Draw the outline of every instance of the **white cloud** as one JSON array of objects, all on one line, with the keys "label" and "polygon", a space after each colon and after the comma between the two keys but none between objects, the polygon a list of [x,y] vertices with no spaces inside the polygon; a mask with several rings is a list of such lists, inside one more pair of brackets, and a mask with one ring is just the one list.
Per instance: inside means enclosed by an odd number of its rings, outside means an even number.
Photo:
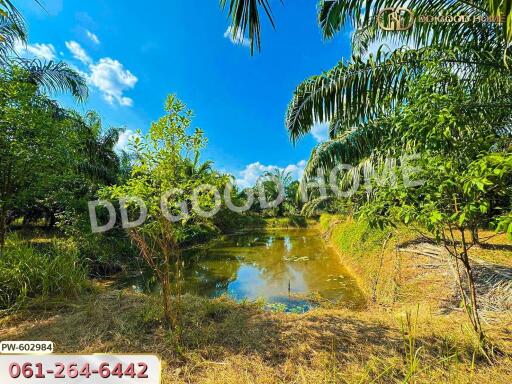
[{"label": "white cloud", "polygon": [[134,87],[138,80],[130,71],[125,69],[123,65],[118,61],[107,57],[99,60],[96,64],[92,64],[89,66],[91,73],[89,77],[90,83],[99,89],[103,94],[105,100],[111,104],[117,102],[123,106],[133,106],[133,99],[123,96],[123,91],[134,88]]},{"label": "white cloud", "polygon": [[315,123],[311,129],[311,133],[317,142],[321,142],[325,141],[329,138],[328,134],[329,128],[329,123]]},{"label": "white cloud", "polygon": [[85,50],[76,41],[66,41],[66,46],[73,55],[73,57],[77,59],[88,67],[88,72],[85,77],[88,79],[89,84],[97,88],[102,94],[105,100],[112,105],[117,103],[122,106],[133,106],[133,100],[123,95],[124,91],[134,88],[138,80],[130,71],[125,69],[122,63],[117,60],[106,57],[102,58],[98,61],[94,62]]},{"label": "white cloud", "polygon": [[257,162],[247,165],[244,170],[238,172],[238,176],[236,179],[236,183],[240,188],[244,188],[253,187],[256,183],[259,177],[261,177],[264,173],[273,171],[277,169],[286,171],[291,173],[292,177],[297,180],[301,178],[304,171],[304,167],[306,166],[306,160],[302,160],[295,164],[291,164],[285,167],[280,167],[272,165],[264,165],[259,162]]},{"label": "white cloud", "polygon": [[88,30],[86,30],[86,34],[89,39],[94,43],[96,44],[100,44],[100,41],[97,35]]},{"label": "white cloud", "polygon": [[138,136],[138,135],[135,131],[128,129],[126,130],[120,134],[118,141],[115,147],[115,150],[119,152],[122,151],[128,151],[129,149],[129,144],[132,139]]},{"label": "white cloud", "polygon": [[52,44],[42,44],[38,43],[32,44],[28,44],[26,45],[20,41],[16,43],[15,48],[16,51],[20,56],[33,57],[50,61],[55,59],[56,55],[56,50]]},{"label": "white cloud", "polygon": [[73,57],[85,64],[91,64],[92,62],[91,58],[90,58],[86,52],[80,45],[80,44],[74,41],[66,41],[65,44],[69,51],[72,53]]},{"label": "white cloud", "polygon": [[304,169],[308,161],[304,160],[300,160],[297,164],[291,164],[284,168],[286,172],[290,172],[293,178],[297,180],[301,179],[304,172]]},{"label": "white cloud", "polygon": [[[98,89],[102,94],[105,100],[111,104],[117,103],[122,106],[133,106],[133,101],[131,98],[124,96],[124,92],[128,90],[133,89],[138,79],[117,60],[106,57],[102,58],[97,62],[92,59],[81,45],[75,41],[65,41],[66,48],[70,51],[74,58],[84,64],[79,66],[77,62],[68,64],[78,73],[88,80],[89,85]],[[55,48],[52,44],[24,44],[19,40],[14,47],[19,56],[30,58],[37,58],[47,60],[54,60],[57,56]],[[89,37],[94,41],[97,36],[87,31]],[[59,55],[63,56],[62,51]]]},{"label": "white cloud", "polygon": [[235,34],[235,37],[233,34],[233,29],[230,25],[225,32],[224,37],[230,40],[233,44],[237,45],[241,45],[245,47],[249,47],[250,45],[250,40],[247,38],[239,31]]}]

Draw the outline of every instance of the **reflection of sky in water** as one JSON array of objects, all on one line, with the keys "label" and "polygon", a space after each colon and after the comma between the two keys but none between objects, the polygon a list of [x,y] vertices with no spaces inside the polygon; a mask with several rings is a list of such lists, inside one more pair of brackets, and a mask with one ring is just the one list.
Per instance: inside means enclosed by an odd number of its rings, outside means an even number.
[{"label": "reflection of sky in water", "polygon": [[264,298],[271,302],[274,302],[273,298],[278,298],[287,296],[289,286],[291,289],[291,293],[297,293],[308,294],[308,287],[302,275],[299,271],[295,271],[292,267],[288,267],[282,276],[278,278],[267,280],[261,270],[256,267],[247,265],[242,265],[238,270],[237,278],[228,285],[227,293],[231,296],[237,299],[247,299],[254,300],[260,298]]},{"label": "reflection of sky in water", "polygon": [[292,244],[291,240],[289,236],[285,236],[284,239],[284,243],[287,251],[290,252],[292,249]]},{"label": "reflection of sky in water", "polygon": [[[183,273],[184,278],[183,287],[184,292],[209,297],[216,297],[226,293],[238,300],[246,299],[253,300],[262,298],[271,303],[290,303],[289,293],[302,297],[313,294],[332,301],[340,301],[356,305],[361,302],[362,296],[354,280],[341,264],[338,255],[330,248],[325,246],[317,231],[308,230],[286,230],[253,234],[247,233],[225,237],[206,250],[184,255],[186,263]],[[136,281],[127,282],[147,290],[148,282],[139,275]]]}]

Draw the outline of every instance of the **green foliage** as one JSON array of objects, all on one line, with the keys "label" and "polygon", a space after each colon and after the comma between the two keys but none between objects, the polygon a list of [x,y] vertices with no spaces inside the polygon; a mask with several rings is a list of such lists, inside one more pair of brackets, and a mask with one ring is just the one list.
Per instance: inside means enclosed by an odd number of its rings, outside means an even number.
[{"label": "green foliage", "polygon": [[[84,101],[88,95],[88,90],[86,79],[79,73],[64,62],[42,61],[38,59],[31,60],[20,57],[16,51],[16,47],[20,44],[27,44],[27,28],[24,19],[12,0],[0,0],[0,69],[6,72],[15,71],[20,68],[24,70],[29,76],[25,80],[38,87],[40,92],[70,92],[73,97],[79,101]],[[40,0],[35,0],[36,3],[41,6]]]},{"label": "green foliage", "polygon": [[[148,134],[144,136],[140,133],[133,140],[134,163],[129,177],[124,183],[103,189],[100,194],[107,199],[124,199],[124,205],[133,213],[138,209],[132,198],[141,199],[147,210],[147,219],[139,226],[128,230],[129,235],[139,249],[140,254],[152,269],[161,284],[164,311],[167,322],[175,327],[179,325],[179,312],[171,309],[170,264],[174,263],[176,267],[177,291],[179,295],[181,259],[180,250],[187,241],[201,233],[197,230],[212,222],[210,215],[203,212],[215,212],[221,202],[219,192],[212,189],[225,186],[229,181],[228,177],[213,170],[210,163],[198,164],[200,153],[206,143],[202,130],[195,129],[193,133],[189,133],[192,116],[192,111],[173,95],[166,100],[165,107],[166,114],[151,126]],[[200,189],[207,184],[212,187]]]},{"label": "green foliage", "polygon": [[[390,227],[381,230],[372,228],[368,222],[364,220],[345,220],[337,225],[338,231],[333,234],[333,241],[344,254],[349,254],[364,258],[370,253],[380,251],[383,241],[391,231]],[[323,214],[321,217],[321,226],[324,231],[328,230],[330,225],[338,216]]]},{"label": "green foliage", "polygon": [[[350,22],[356,31],[353,41],[354,49],[358,52],[365,52],[371,43],[386,40],[398,45],[426,46],[430,45],[459,46],[471,43],[478,44],[491,42],[497,46],[503,46],[502,26],[497,27],[491,23],[428,23],[416,22],[410,29],[397,33],[393,31],[386,31],[378,27],[377,19],[381,10],[387,8],[406,7],[418,16],[423,15],[435,16],[440,15],[466,15],[470,17],[489,16],[489,0],[476,0],[471,2],[446,0],[434,1],[412,0],[408,1],[400,0],[321,0],[318,12],[318,21],[325,39],[333,38],[344,26]],[[494,3],[506,3],[506,1],[498,0]]]},{"label": "green foliage", "polygon": [[[141,231],[154,234],[170,230],[169,234],[177,240],[185,235],[187,224],[203,221],[191,207],[194,189],[202,185],[207,184],[218,187],[224,186],[228,181],[227,177],[212,170],[210,163],[198,165],[199,153],[206,143],[202,130],[196,129],[192,134],[188,133],[193,111],[188,110],[184,104],[173,95],[167,99],[165,109],[167,114],[152,125],[147,136],[137,135],[133,142],[134,162],[129,179],[123,185],[117,185],[104,189],[101,195],[113,199],[137,197],[143,200],[148,210],[148,221],[141,227]],[[172,196],[173,202],[185,202],[188,213],[183,215],[173,226],[166,217],[169,213],[162,209],[162,198],[168,191],[176,191]],[[197,194],[200,208],[206,211],[214,207],[213,191],[205,191]],[[177,216],[182,208],[179,204],[168,204],[169,212]]]},{"label": "green foliage", "polygon": [[5,251],[0,260],[0,310],[17,308],[23,305],[30,299],[41,296],[45,297],[59,295],[71,298],[81,294],[88,286],[88,271],[80,259],[77,251],[72,244],[54,242],[48,247],[38,249],[14,237],[6,246]]},{"label": "green foliage", "polygon": [[2,118],[0,124],[0,177],[3,181],[0,186],[0,244],[1,246],[9,222],[21,217],[26,222],[44,217],[50,227],[58,225],[70,232],[72,225],[77,225],[85,213],[86,201],[93,199],[98,187],[116,182],[120,172],[120,159],[113,149],[117,142],[120,130],[115,128],[102,133],[101,122],[96,114],[90,113],[84,118],[76,113],[64,109],[41,93],[40,88],[33,80],[34,73],[15,66],[0,70],[0,114]]},{"label": "green foliage", "polygon": [[14,68],[10,73],[0,72],[0,114],[2,118],[0,124],[0,177],[3,181],[0,187],[0,245],[2,245],[5,232],[5,224],[8,211],[21,206],[25,206],[31,201],[42,198],[46,192],[53,188],[56,175],[61,176],[60,171],[66,162],[67,144],[62,138],[63,128],[62,122],[55,119],[55,106],[44,97],[38,94],[36,86],[28,81],[29,74],[22,70]]},{"label": "green foliage", "polygon": [[[497,231],[507,233],[512,239],[512,214],[510,211],[512,204],[511,200],[512,192],[512,155],[509,151],[508,153],[496,153],[483,156],[471,164],[463,181],[464,182],[463,189],[465,194],[469,196],[473,202],[462,211],[459,217],[459,225],[476,220],[475,216],[488,213],[490,209],[494,208],[496,212],[493,219],[495,227]],[[497,199],[505,205],[493,207],[493,199]]]},{"label": "green foliage", "polygon": [[[496,57],[501,51],[483,45],[476,48],[472,46],[447,48],[435,46],[424,47],[414,50],[403,48],[390,53],[380,49],[366,60],[355,55],[350,62],[342,61],[334,68],[326,72],[308,79],[298,86],[290,103],[286,116],[286,123],[291,139],[295,141],[310,131],[316,121],[326,121],[331,123],[330,138],[333,139],[356,126],[374,121],[396,107],[408,102],[409,90],[414,80],[426,72],[444,72],[447,68],[460,77],[465,79],[466,87],[471,90],[476,98],[465,108],[476,110],[494,103],[503,107],[510,104],[511,76],[503,62],[496,62]],[[437,92],[444,93],[443,83],[438,83]]]},{"label": "green foliage", "polygon": [[503,29],[503,33],[505,40],[507,43],[509,48],[512,41],[512,2],[505,0],[488,0],[490,11],[494,15],[505,17],[505,25]]},{"label": "green foliage", "polygon": [[14,52],[15,46],[18,42],[26,42],[27,34],[25,23],[21,15],[14,5],[10,0],[0,0],[0,64],[6,62],[9,55]]},{"label": "green foliage", "polygon": [[[297,213],[297,200],[298,184],[294,182],[290,172],[284,170],[275,169],[275,170],[266,172],[258,181],[256,186],[253,190],[258,198],[262,190],[264,193],[264,197],[267,202],[277,202],[270,210],[267,206],[265,214],[270,214],[273,216],[281,217],[285,215],[285,213],[292,214]],[[259,200],[255,203],[258,204]]]},{"label": "green foliage", "polygon": [[374,198],[361,211],[380,226],[391,223],[394,217],[407,224],[416,220],[436,234],[441,235],[447,225],[464,228],[476,228],[487,225],[491,218],[496,218],[510,210],[510,165],[509,154],[501,151],[507,148],[511,140],[511,134],[508,128],[509,112],[497,110],[468,111],[465,106],[471,96],[459,81],[449,74],[442,81],[449,85],[447,93],[433,93],[432,88],[440,78],[426,74],[419,79],[411,90],[408,104],[401,107],[387,119],[390,129],[387,142],[374,150],[384,152],[389,148],[399,155],[414,152],[418,153],[419,157],[412,165],[419,169],[412,178],[425,181],[421,186],[412,187],[404,182],[403,169],[395,169],[397,182],[385,186],[373,184]]},{"label": "green foliage", "polygon": [[[498,230],[508,230],[508,217],[511,205],[510,192],[512,165],[510,150],[511,134],[509,126],[510,110],[495,109],[491,107],[474,109],[467,107],[467,101],[478,95],[466,88],[464,82],[447,72],[441,80],[446,92],[436,92],[439,78],[425,72],[410,89],[409,100],[390,115],[388,122],[393,127],[388,142],[396,154],[417,153],[413,168],[407,167],[393,168],[387,183],[372,182],[371,200],[360,208],[360,214],[373,225],[378,227],[395,226],[400,222],[408,225],[416,223],[433,233],[455,260],[463,266],[465,273],[461,274],[457,267],[457,279],[463,303],[474,331],[478,336],[483,354],[491,359],[492,349],[486,342],[478,311],[476,287],[468,251],[478,240],[478,229],[487,226],[491,220],[497,223]],[[406,181],[412,177],[422,182],[412,185]],[[466,237],[467,229],[472,234],[471,242]],[[384,145],[377,150],[386,149]]]}]

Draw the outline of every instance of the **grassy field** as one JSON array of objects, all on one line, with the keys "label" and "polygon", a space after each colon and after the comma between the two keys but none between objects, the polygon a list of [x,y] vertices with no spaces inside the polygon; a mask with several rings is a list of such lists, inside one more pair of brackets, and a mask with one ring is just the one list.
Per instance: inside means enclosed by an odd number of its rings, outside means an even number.
[{"label": "grassy field", "polygon": [[[54,340],[58,352],[81,353],[116,352],[143,352],[159,354],[164,361],[164,383],[385,383],[402,382],[427,383],[507,383],[512,377],[512,360],[507,356],[490,366],[478,353],[473,337],[465,325],[465,316],[461,313],[442,314],[429,311],[427,307],[403,307],[399,310],[385,311],[373,308],[363,311],[354,311],[342,309],[316,309],[302,315],[265,312],[255,303],[237,304],[226,298],[208,300],[185,296],[183,300],[183,335],[179,344],[175,334],[162,326],[163,315],[153,298],[128,292],[113,291],[102,286],[94,295],[90,295],[75,303],[55,301],[35,304],[29,309],[0,321],[0,339]],[[495,317],[488,331],[492,339],[504,351],[512,352],[512,317],[503,314]],[[408,313],[411,320],[407,323]]]},{"label": "grassy field", "polygon": [[[455,299],[451,273],[447,267],[415,252],[423,243],[417,241],[417,232],[399,229],[399,233],[371,231],[364,224],[331,216],[323,216],[319,224],[326,240],[339,252],[341,260],[356,274],[368,298],[368,305],[360,310],[321,307],[304,314],[292,314],[264,311],[262,303],[237,303],[226,297],[213,300],[184,295],[182,302],[183,331],[180,338],[163,325],[163,314],[155,297],[112,289],[108,284],[96,284],[76,301],[57,299],[33,300],[26,309],[0,319],[0,340],[54,340],[58,352],[77,353],[134,353],[138,352],[157,353],[163,360],[165,383],[455,383],[508,383],[512,378],[512,310],[503,309],[483,312],[487,336],[505,355],[491,364],[481,356],[465,315]],[[474,248],[472,256],[490,265],[510,266],[510,243],[504,237],[494,237],[491,247]]]}]

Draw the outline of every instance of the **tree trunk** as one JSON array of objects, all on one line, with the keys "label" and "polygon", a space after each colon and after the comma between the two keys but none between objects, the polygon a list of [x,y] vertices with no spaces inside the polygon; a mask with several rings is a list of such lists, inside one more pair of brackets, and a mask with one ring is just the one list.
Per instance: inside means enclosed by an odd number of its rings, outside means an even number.
[{"label": "tree trunk", "polygon": [[480,245],[479,235],[478,232],[478,228],[474,227],[476,228],[471,228],[471,241],[473,245]]},{"label": "tree trunk", "polygon": [[463,228],[460,230],[461,234],[462,250],[460,257],[465,270],[469,294],[470,303],[470,307],[468,312],[472,326],[479,339],[479,344],[483,352],[488,359],[491,357],[488,355],[489,347],[487,344],[486,337],[482,327],[478,308],[477,291],[473,272],[469,258],[468,251],[468,246]]},{"label": "tree trunk", "polygon": [[7,173],[3,173],[3,178],[0,191],[0,201],[2,202],[0,205],[0,258],[3,254],[7,229],[7,217],[8,207],[7,200],[8,202],[9,191],[11,188],[11,176],[12,172],[9,163],[5,168]]},{"label": "tree trunk", "polygon": [[[445,248],[447,248],[455,259],[456,263],[456,277],[464,307],[468,315],[472,328],[479,338],[479,342],[481,349],[489,360],[490,358],[488,354],[489,348],[487,344],[485,334],[482,327],[478,310],[477,292],[473,273],[468,254],[468,244],[466,240],[465,232],[465,228],[456,228],[460,232],[462,249],[459,251],[457,242],[454,236],[452,227],[450,227],[451,241],[449,241],[443,234],[443,240],[445,244]],[[459,269],[459,261],[461,261],[465,273],[467,288],[469,292],[467,294],[464,285],[464,278]]]},{"label": "tree trunk", "polygon": [[179,250],[177,247],[173,247],[175,255],[176,265],[176,272],[175,270],[176,276],[175,275],[176,283],[176,300],[175,321],[175,325],[177,332],[178,341],[181,341],[182,332],[181,321],[181,271],[182,273],[181,266],[182,268],[181,259],[181,255]]},{"label": "tree trunk", "polygon": [[163,306],[164,310],[164,316],[166,321],[173,329],[175,325],[175,321],[170,300],[171,296],[170,276],[169,255],[169,250],[167,246],[168,245],[164,245],[162,250],[164,255],[161,277]]},{"label": "tree trunk", "polygon": [[4,205],[0,206],[0,258],[3,254],[3,253],[5,242],[6,233],[7,229],[7,225],[6,220],[7,222],[7,214],[6,209]]}]

